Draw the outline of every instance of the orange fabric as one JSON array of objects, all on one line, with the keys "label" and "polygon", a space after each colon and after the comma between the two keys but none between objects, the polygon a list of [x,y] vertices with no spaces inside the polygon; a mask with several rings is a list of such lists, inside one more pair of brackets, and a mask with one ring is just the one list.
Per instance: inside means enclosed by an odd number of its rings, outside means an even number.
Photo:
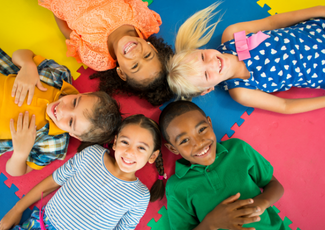
[{"label": "orange fabric", "polygon": [[80,62],[82,62],[91,68],[98,71],[102,71],[114,68],[116,66],[116,62],[109,54],[107,43],[108,36],[117,28],[126,24],[133,26],[140,31],[139,36],[145,39],[151,35],[159,32],[159,27],[162,23],[159,15],[147,7],[147,3],[145,3],[140,0],[55,0],[38,0],[40,5],[52,11],[56,17],[66,21],[72,32],[69,39],[66,40],[67,48],[67,55],[75,57]]}]

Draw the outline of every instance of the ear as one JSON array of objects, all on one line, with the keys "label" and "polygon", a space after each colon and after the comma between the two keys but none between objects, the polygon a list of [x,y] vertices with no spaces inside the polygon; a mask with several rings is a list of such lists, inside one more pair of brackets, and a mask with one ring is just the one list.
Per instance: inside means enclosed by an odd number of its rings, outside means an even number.
[{"label": "ear", "polygon": [[179,153],[177,149],[172,145],[168,143],[166,143],[164,144],[166,148],[174,154],[177,155],[179,155]]},{"label": "ear", "polygon": [[208,116],[207,118],[208,122],[211,126],[212,128],[212,122],[210,117]]},{"label": "ear", "polygon": [[214,91],[214,87],[215,86],[211,87],[203,91],[200,95],[202,95],[202,96],[212,91],[213,89]]},{"label": "ear", "polygon": [[126,76],[122,70],[118,67],[117,66],[116,71],[120,78],[124,81],[126,81]]},{"label": "ear", "polygon": [[116,146],[116,144],[117,136],[116,134],[114,140],[112,148],[115,152]]},{"label": "ear", "polygon": [[149,42],[147,42],[156,53],[158,53],[157,49]]},{"label": "ear", "polygon": [[160,150],[159,149],[155,151],[151,154],[151,155],[148,161],[149,164],[153,164],[159,155]]},{"label": "ear", "polygon": [[83,140],[79,137],[71,133],[69,133],[69,135],[79,140],[80,141],[81,141]]}]

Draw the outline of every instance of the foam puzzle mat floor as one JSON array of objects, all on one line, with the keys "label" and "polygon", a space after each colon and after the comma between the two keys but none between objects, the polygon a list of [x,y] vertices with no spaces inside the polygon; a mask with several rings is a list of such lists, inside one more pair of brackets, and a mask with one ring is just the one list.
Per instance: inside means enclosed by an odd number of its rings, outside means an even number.
[{"label": "foam puzzle mat floor", "polygon": [[[283,115],[245,107],[233,101],[225,91],[217,89],[214,93],[192,100],[204,109],[211,118],[218,140],[224,140],[231,137],[243,139],[251,145],[268,160],[274,167],[274,174],[283,185],[285,189],[284,196],[276,203],[274,207],[285,221],[286,229],[320,230],[325,228],[323,218],[325,214],[325,176],[323,164],[325,157],[323,144],[325,140],[324,132],[325,128],[325,109],[294,115]],[[39,6],[36,0],[15,0],[1,2],[0,15],[2,26],[0,40],[1,48],[11,56],[15,50],[23,48],[31,49],[35,53],[56,61],[60,64],[66,65],[71,71],[74,79],[73,85],[81,92],[95,91],[99,82],[88,78],[94,71],[78,63],[73,58],[65,56],[66,50],[64,39],[57,26],[51,12]],[[207,48],[216,48],[220,43],[222,31],[229,25],[237,22],[257,19],[283,12],[305,8],[325,3],[321,0],[311,0],[307,1],[299,0],[224,0],[219,8],[224,16]],[[39,171],[34,171],[22,177],[14,178],[9,176],[5,171],[5,164],[12,153],[7,153],[0,157],[0,218],[29,190],[75,154],[79,142],[71,137],[67,158],[63,161],[56,161]],[[177,1],[167,0],[152,0],[149,8],[160,14],[163,22],[158,36],[163,37],[169,44],[173,44],[177,29],[188,16],[214,2],[213,0],[198,1],[194,0],[181,0]],[[137,229],[145,229],[165,230],[169,229],[166,205],[166,198],[150,204]],[[134,97],[119,95],[115,97],[121,105],[121,109],[125,116],[141,113],[157,121],[161,111],[159,107],[154,107],[144,100]],[[282,97],[311,97],[325,95],[324,90],[292,89],[287,92],[277,93]],[[153,165],[148,165],[136,173],[140,180],[150,188],[157,177],[157,173]],[[168,175],[173,175],[176,157],[163,147],[163,156],[166,171]],[[26,215],[40,205],[36,203],[26,211]],[[52,194],[44,200],[48,201]]]}]

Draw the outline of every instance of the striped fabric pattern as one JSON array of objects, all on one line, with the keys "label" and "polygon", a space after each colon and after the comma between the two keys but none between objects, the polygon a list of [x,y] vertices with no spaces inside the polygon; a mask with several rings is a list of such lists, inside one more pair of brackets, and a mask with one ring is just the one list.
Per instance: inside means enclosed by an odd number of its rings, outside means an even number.
[{"label": "striped fabric pattern", "polygon": [[46,214],[55,228],[59,229],[134,229],[145,212],[150,198],[150,194],[147,188],[139,179],[131,182],[121,180],[113,176],[107,169],[104,164],[103,157],[108,150],[99,145],[95,145],[87,148],[77,154],[52,174],[55,182],[62,186],[56,193],[46,206]]}]

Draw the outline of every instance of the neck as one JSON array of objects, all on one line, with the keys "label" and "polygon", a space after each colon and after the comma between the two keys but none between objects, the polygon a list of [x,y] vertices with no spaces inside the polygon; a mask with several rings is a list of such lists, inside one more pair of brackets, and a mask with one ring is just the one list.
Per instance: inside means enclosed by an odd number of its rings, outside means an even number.
[{"label": "neck", "polygon": [[107,40],[108,48],[110,54],[113,59],[116,59],[115,51],[117,47],[117,45],[120,39],[125,36],[129,36],[138,37],[138,35],[134,27],[130,25],[122,25],[116,29],[109,35]]},{"label": "neck", "polygon": [[120,169],[116,162],[115,158],[106,153],[104,156],[104,163],[106,168],[112,175],[121,180],[128,181],[134,181],[137,179],[135,175],[135,172],[127,173],[124,172],[120,170]]},{"label": "neck", "polygon": [[230,57],[228,58],[231,60],[232,64],[232,73],[230,78],[226,79],[226,80],[230,79],[239,78],[243,79],[247,79],[250,77],[250,73],[247,68],[244,62],[245,61],[239,61],[237,56],[230,54],[224,54]]}]

